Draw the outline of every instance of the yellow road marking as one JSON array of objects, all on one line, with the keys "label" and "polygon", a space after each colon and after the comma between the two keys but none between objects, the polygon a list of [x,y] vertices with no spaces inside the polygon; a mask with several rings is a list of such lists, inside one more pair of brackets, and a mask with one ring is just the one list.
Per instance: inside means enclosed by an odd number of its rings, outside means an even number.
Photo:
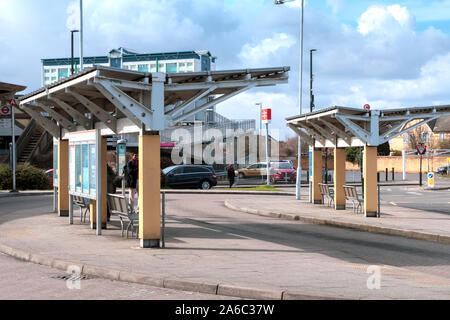
[{"label": "yellow road marking", "polygon": [[398,205],[394,202],[388,202],[392,205],[396,206]]}]

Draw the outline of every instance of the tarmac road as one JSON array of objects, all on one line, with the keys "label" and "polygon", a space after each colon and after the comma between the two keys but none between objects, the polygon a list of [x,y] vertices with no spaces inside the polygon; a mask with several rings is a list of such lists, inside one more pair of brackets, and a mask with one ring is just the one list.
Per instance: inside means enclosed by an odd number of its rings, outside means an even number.
[{"label": "tarmac road", "polygon": [[[167,209],[168,219],[167,244],[172,250],[158,254],[166,260],[177,259],[176,253],[193,251],[190,263],[209,281],[218,275],[225,280],[250,286],[261,284],[296,290],[302,289],[316,295],[368,298],[445,299],[450,298],[450,246],[444,244],[342,229],[250,215],[229,210],[222,203],[231,195],[191,195],[176,194],[168,196]],[[43,271],[43,267],[30,264],[23,264],[32,271],[22,271],[17,263],[1,257],[0,272],[7,276],[0,278],[0,298],[14,297],[33,298],[46,293],[34,279],[44,278],[42,287],[49,289],[48,297],[52,298],[57,286],[65,292],[61,297],[73,298],[66,291],[64,281],[48,278],[61,272],[49,270]],[[35,211],[48,212],[51,207],[51,196],[0,199],[0,215],[6,219],[15,212]],[[121,298],[131,297],[136,290],[133,286],[114,291],[112,287],[126,285],[97,279],[85,280],[87,290],[90,283],[101,282],[91,288],[92,292],[104,286],[104,294]],[[381,266],[383,278],[381,290],[371,290],[366,289],[367,266]],[[163,292],[155,294],[143,292],[142,299],[157,298],[168,299]],[[89,295],[86,290],[86,299],[95,298],[95,294]],[[24,288],[23,295],[16,292]]]}]

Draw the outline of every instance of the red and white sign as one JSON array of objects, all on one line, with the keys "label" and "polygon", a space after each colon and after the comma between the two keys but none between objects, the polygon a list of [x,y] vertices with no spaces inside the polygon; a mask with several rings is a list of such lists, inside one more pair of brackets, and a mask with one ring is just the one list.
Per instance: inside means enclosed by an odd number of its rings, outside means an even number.
[{"label": "red and white sign", "polygon": [[271,109],[262,109],[261,118],[262,116],[262,121],[264,124],[269,123],[271,123],[272,116],[271,115]]},{"label": "red and white sign", "polygon": [[2,106],[0,109],[0,116],[3,117],[9,117],[11,114],[11,108],[8,106]]},{"label": "red and white sign", "polygon": [[426,153],[426,149],[427,150],[425,145],[417,145],[416,148],[419,154],[422,155]]},{"label": "red and white sign", "polygon": [[11,99],[10,102],[10,106],[12,106],[13,107],[17,105],[17,101],[15,99]]},{"label": "red and white sign", "polygon": [[371,108],[369,104],[365,104],[363,108],[364,110],[369,111],[370,109]]}]

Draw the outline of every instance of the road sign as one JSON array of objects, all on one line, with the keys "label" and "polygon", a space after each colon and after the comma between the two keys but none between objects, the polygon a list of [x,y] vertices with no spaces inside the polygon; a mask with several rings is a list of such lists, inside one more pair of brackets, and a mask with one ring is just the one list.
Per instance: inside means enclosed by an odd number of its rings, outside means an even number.
[{"label": "road sign", "polygon": [[429,172],[428,175],[428,186],[432,188],[434,187],[435,183],[435,176],[434,172]]},{"label": "road sign", "polygon": [[262,121],[264,124],[269,123],[271,123],[271,118],[272,120],[271,113],[271,109],[262,109],[261,115],[262,119]]},{"label": "road sign", "polygon": [[14,107],[15,105],[16,107],[17,103],[15,99],[11,99],[10,102],[10,106]]},{"label": "road sign", "polygon": [[0,108],[0,116],[3,117],[10,117],[11,115],[11,108],[8,106],[4,106]]},{"label": "road sign", "polygon": [[369,104],[365,104],[363,108],[364,110],[369,111],[370,109],[371,108]]},{"label": "road sign", "polygon": [[419,154],[422,155],[426,153],[426,146],[422,144],[421,145],[417,145],[416,148]]}]

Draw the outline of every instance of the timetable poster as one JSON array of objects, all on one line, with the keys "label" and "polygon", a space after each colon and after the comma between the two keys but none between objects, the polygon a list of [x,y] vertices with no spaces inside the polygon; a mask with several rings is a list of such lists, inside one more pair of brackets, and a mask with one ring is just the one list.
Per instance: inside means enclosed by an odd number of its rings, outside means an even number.
[{"label": "timetable poster", "polygon": [[85,194],[89,194],[89,145],[83,143],[82,148],[82,192]]},{"label": "timetable poster", "polygon": [[89,144],[90,172],[90,194],[95,197],[96,197],[96,181],[97,177],[96,158],[96,146],[91,144],[90,146]]}]

